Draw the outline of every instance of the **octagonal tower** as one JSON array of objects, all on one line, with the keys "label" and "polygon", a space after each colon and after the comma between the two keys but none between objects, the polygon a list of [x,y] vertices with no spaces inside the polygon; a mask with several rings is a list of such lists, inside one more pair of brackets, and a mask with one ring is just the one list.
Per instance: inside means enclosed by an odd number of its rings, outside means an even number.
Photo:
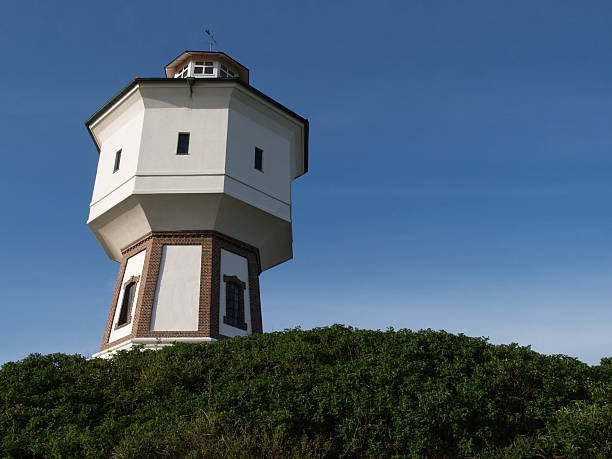
[{"label": "octagonal tower", "polygon": [[178,342],[202,342],[262,331],[262,325],[258,277],[261,272],[292,258],[291,181],[308,171],[308,121],[249,85],[249,70],[221,52],[186,51],[165,67],[166,78],[136,78],[85,122],[99,152],[99,159],[88,221],[88,225],[110,258],[121,263],[99,357],[140,344],[151,347]]}]

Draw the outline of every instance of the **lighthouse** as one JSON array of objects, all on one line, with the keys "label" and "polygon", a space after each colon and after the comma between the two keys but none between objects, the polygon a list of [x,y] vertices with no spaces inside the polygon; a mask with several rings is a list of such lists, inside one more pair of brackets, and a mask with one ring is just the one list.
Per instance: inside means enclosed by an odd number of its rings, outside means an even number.
[{"label": "lighthouse", "polygon": [[87,224],[109,257],[120,264],[100,351],[93,357],[108,357],[119,350],[126,350],[136,345],[153,348],[179,342],[198,343],[262,332],[259,274],[292,258],[292,218],[291,185],[293,180],[308,171],[308,120],[249,85],[249,69],[222,52],[186,51],[166,65],[164,78],[135,78],[92,115],[85,123],[99,154],[98,164]]}]

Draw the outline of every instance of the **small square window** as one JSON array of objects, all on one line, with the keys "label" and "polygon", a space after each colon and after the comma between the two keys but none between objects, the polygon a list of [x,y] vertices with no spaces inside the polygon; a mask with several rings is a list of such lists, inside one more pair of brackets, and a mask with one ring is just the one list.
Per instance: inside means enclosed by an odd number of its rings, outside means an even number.
[{"label": "small square window", "polygon": [[209,74],[209,75],[213,74],[213,67],[205,67],[204,70],[204,74]]},{"label": "small square window", "polygon": [[185,155],[189,154],[189,138],[190,134],[188,133],[179,133],[178,136],[177,151],[176,155]]},{"label": "small square window", "polygon": [[202,74],[204,69],[203,67],[195,67],[194,70],[194,74]]},{"label": "small square window", "polygon": [[256,169],[263,172],[263,150],[259,148],[255,147],[255,158],[254,165],[255,169]]},{"label": "small square window", "polygon": [[123,150],[120,150],[116,152],[115,157],[114,165],[113,169],[113,173],[119,170],[121,158],[121,151]]}]

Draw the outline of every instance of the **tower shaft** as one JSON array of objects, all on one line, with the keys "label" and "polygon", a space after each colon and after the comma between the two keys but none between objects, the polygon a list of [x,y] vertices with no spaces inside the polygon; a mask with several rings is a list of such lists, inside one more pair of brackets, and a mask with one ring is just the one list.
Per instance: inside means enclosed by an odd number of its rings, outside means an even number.
[{"label": "tower shaft", "polygon": [[[213,231],[176,231],[151,233],[124,249],[118,277],[108,318],[100,353],[94,356],[106,356],[115,351],[128,348],[135,344],[154,347],[173,342],[209,342],[238,335],[262,332],[262,322],[259,289],[260,262],[257,249],[241,242]],[[224,307],[229,301],[227,288],[222,288],[229,278],[242,290],[236,299],[231,299],[238,308],[233,318]],[[130,288],[135,288],[129,299]],[[122,311],[125,319],[121,320]]]}]

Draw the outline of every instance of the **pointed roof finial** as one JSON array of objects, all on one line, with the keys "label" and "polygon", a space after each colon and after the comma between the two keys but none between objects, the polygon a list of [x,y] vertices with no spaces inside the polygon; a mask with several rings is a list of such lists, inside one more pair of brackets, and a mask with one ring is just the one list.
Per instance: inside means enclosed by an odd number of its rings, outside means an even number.
[{"label": "pointed roof finial", "polygon": [[217,44],[217,43],[213,35],[212,31],[208,30],[210,29],[205,29],[206,36],[207,34],[209,38],[209,51],[212,52],[213,44]]}]

